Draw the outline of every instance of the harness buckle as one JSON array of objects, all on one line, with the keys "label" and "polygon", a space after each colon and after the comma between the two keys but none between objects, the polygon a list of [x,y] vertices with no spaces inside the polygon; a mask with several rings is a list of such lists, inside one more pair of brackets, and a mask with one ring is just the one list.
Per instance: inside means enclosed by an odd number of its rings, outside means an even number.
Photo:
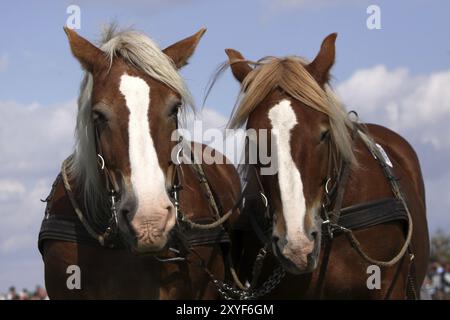
[{"label": "harness buckle", "polygon": [[179,207],[180,203],[179,202],[178,192],[181,188],[181,186],[179,185],[173,185],[171,191],[170,190],[171,197],[170,197],[174,207],[175,211],[176,224],[177,223],[178,225],[181,219],[182,221],[182,216],[180,216],[180,212]]},{"label": "harness buckle", "polygon": [[333,239],[334,237],[334,233],[332,225],[330,220],[328,219],[322,222],[322,226],[326,228],[327,233],[330,239]]},{"label": "harness buckle", "polygon": [[186,257],[184,257],[180,256],[181,252],[177,249],[169,246],[168,251],[172,252],[177,255],[176,256],[171,258],[161,258],[157,256],[155,256],[155,259],[160,262],[163,263],[168,263],[175,262],[186,261]]},{"label": "harness buckle", "polygon": [[268,206],[268,200],[264,193],[260,191],[260,194],[263,201],[265,207],[267,208]]},{"label": "harness buckle", "polygon": [[180,147],[177,152],[176,157],[176,163],[177,161],[176,165],[180,165],[181,163],[180,157],[182,157],[182,154],[181,156],[183,149],[183,147]]},{"label": "harness buckle", "polygon": [[101,154],[97,154],[97,155],[99,159],[99,163],[101,171],[102,170],[104,170],[105,166],[105,161]]},{"label": "harness buckle", "polygon": [[[110,191],[110,195],[111,207],[110,205],[111,217],[112,221],[113,221],[116,228],[118,227],[118,219],[116,203],[117,203],[116,198],[116,193],[114,189],[111,189]],[[110,228],[109,226],[108,228]]]},{"label": "harness buckle", "polygon": [[327,195],[330,193],[329,184],[330,183],[332,179],[330,178],[328,178],[325,184],[325,191]]},{"label": "harness buckle", "polygon": [[326,206],[323,202],[322,205],[322,218],[323,220],[321,225],[325,228],[326,232],[330,239],[333,239],[334,235],[332,223],[329,216],[328,211],[326,208]]}]

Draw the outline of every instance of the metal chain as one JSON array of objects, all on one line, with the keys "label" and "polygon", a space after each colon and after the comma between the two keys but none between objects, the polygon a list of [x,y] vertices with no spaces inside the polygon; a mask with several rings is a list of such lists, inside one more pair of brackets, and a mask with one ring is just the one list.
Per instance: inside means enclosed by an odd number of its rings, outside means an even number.
[{"label": "metal chain", "polygon": [[253,289],[243,290],[237,289],[224,282],[217,279],[213,279],[212,282],[216,287],[220,295],[226,300],[253,300],[261,297],[271,292],[281,281],[285,275],[285,270],[279,265],[274,271],[270,277],[257,289]]},{"label": "metal chain", "polygon": [[266,244],[265,246],[260,249],[253,266],[252,275],[252,281],[250,285],[251,287],[255,287],[256,285],[262,269],[264,260],[268,252],[269,248],[269,244]]},{"label": "metal chain", "polygon": [[284,277],[285,275],[285,271],[283,267],[282,266],[278,266],[274,271],[272,275],[265,281],[261,287],[255,290],[252,290],[252,294],[251,296],[256,299],[257,298],[266,295],[272,291],[281,281]]}]

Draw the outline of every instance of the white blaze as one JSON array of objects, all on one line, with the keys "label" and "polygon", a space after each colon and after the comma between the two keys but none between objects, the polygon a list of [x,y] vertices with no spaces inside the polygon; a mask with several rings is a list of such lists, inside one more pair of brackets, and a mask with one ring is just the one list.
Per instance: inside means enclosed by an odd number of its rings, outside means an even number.
[{"label": "white blaze", "polygon": [[286,225],[288,243],[303,235],[304,233],[304,222],[306,211],[305,197],[303,191],[303,186],[300,173],[292,157],[290,141],[291,135],[291,129],[298,124],[295,112],[293,111],[290,100],[284,99],[270,109],[268,116],[271,122],[272,128],[272,133],[277,146],[276,150],[278,161],[278,178],[283,210],[283,214]]},{"label": "white blaze", "polygon": [[[126,99],[126,105],[129,110],[129,122],[128,126],[129,144],[129,155],[131,170],[131,180],[135,194],[137,197],[139,208],[145,208],[161,204],[161,197],[167,197],[165,190],[165,180],[163,172],[159,165],[158,159],[152,138],[150,132],[150,126],[148,114],[150,103],[150,87],[143,79],[125,74],[121,76],[120,87],[120,91]],[[158,204],[157,199],[160,199]]]}]

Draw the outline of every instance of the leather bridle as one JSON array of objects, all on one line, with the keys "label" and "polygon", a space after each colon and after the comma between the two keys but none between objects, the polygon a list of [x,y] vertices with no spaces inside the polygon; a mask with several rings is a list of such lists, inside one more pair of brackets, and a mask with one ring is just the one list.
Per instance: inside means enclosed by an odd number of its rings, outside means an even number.
[{"label": "leather bridle", "polygon": [[[404,256],[408,249],[411,240],[412,232],[412,218],[397,179],[395,175],[388,165],[384,162],[379,150],[363,131],[360,125],[355,120],[351,136],[354,142],[358,133],[370,152],[379,163],[391,187],[394,196],[403,206],[406,212],[406,219],[408,226],[405,242],[401,249],[395,257],[387,261],[382,261],[371,258],[364,251],[352,231],[339,223],[341,212],[346,208],[342,208],[344,194],[351,171],[350,164],[344,160],[339,158],[333,150],[333,141],[331,137],[327,136],[328,150],[328,161],[327,176],[322,185],[324,189],[321,212],[322,224],[322,237],[331,241],[336,233],[344,233],[348,238],[352,246],[363,259],[372,264],[387,267],[394,265]],[[255,215],[250,214],[250,220],[255,231],[262,243],[266,246],[271,240],[265,233],[261,226],[257,221]],[[267,203],[264,215],[264,227],[271,229],[267,225],[272,223],[269,215],[270,209],[270,202],[265,202]],[[255,175],[257,179],[259,188],[258,192],[264,195],[264,189],[255,166]],[[357,117],[356,113],[353,111],[348,114],[353,114]],[[331,181],[335,181],[331,187],[330,186]]]},{"label": "leather bridle", "polygon": [[108,194],[109,206],[109,217],[108,224],[102,236],[105,240],[105,242],[114,242],[118,236],[118,218],[117,205],[120,201],[121,190],[116,178],[116,176],[108,167],[104,159],[103,152],[99,135],[98,127],[95,123],[93,124],[94,132],[95,150],[98,158],[99,162],[98,162],[99,174],[104,177],[104,186]]}]

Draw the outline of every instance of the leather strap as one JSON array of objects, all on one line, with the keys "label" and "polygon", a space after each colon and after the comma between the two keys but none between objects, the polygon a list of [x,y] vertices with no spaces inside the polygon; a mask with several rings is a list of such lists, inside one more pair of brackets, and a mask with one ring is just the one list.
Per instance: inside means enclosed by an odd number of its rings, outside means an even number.
[{"label": "leather strap", "polygon": [[384,223],[395,221],[400,221],[407,222],[408,219],[406,211],[401,200],[394,198],[383,199],[347,207],[341,210],[342,214],[338,222],[343,227],[353,230],[372,227]]}]

